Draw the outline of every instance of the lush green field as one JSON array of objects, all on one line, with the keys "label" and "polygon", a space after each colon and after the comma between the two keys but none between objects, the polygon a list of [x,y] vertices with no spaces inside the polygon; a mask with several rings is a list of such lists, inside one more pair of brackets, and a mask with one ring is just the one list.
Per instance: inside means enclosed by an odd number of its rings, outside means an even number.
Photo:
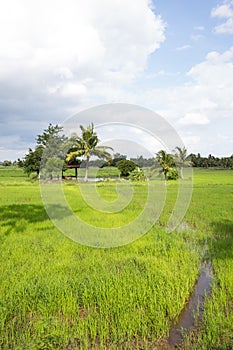
[{"label": "lush green field", "polygon": [[[203,322],[197,335],[191,335],[184,348],[197,349],[231,349],[233,341],[233,218],[233,171],[195,169],[193,197],[183,225],[176,231],[168,234],[165,229],[166,223],[174,205],[177,192],[177,182],[168,183],[166,204],[158,223],[143,237],[131,244],[121,247],[109,249],[97,249],[84,246],[72,241],[57,230],[49,219],[42,204],[38,182],[29,182],[20,169],[0,169],[0,216],[1,220],[0,237],[1,252],[0,265],[0,349],[162,349],[163,341],[168,335],[172,320],[178,317],[193,288],[203,256],[208,257],[212,260],[214,271],[213,288],[212,295],[207,299]],[[145,200],[144,184],[135,185],[135,196],[125,212],[114,214],[106,214],[102,217],[84,203],[76,184],[72,181],[64,184],[64,189],[67,199],[76,214],[88,222],[104,227],[113,225],[118,226],[133,219]],[[115,199],[115,183],[106,182],[98,184],[99,193],[109,200]],[[208,249],[204,248],[206,242]]]}]

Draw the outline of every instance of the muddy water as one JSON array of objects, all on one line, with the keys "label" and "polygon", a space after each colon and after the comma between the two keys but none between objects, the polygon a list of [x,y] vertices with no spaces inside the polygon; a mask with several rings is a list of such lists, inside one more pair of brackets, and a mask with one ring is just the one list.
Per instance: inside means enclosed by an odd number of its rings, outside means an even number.
[{"label": "muddy water", "polygon": [[172,326],[168,339],[168,343],[173,346],[178,345],[184,340],[184,336],[188,334],[192,330],[194,330],[197,321],[201,321],[204,310],[204,303],[206,295],[210,294],[211,290],[212,272],[212,266],[210,262],[204,262],[200,274],[188,303],[182,311],[180,315],[177,323]]}]

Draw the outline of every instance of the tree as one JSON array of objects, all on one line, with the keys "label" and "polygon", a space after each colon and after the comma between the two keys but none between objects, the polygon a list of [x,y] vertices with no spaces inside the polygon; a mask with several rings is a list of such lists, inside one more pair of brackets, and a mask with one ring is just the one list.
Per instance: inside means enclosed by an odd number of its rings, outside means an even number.
[{"label": "tree", "polygon": [[44,155],[45,162],[52,157],[57,157],[62,160],[64,157],[63,147],[65,143],[69,139],[63,135],[59,135],[63,128],[57,125],[54,126],[50,123],[47,129],[45,129],[41,135],[37,135],[37,144],[34,151],[30,148],[29,153],[25,155],[24,163],[23,166],[25,171],[28,175],[33,172],[36,172],[39,177],[40,169],[41,165],[42,155]]},{"label": "tree", "polygon": [[130,172],[129,177],[132,181],[146,181],[146,177],[142,169],[138,167],[137,167],[132,171]]},{"label": "tree", "polygon": [[106,162],[100,166],[101,168],[108,167],[116,167],[117,162],[120,162],[118,161],[123,160],[127,158],[127,156],[126,155],[122,155],[119,153],[115,153],[113,156],[113,158],[111,162]]},{"label": "tree", "polygon": [[45,178],[48,178],[52,180],[55,177],[59,178],[61,175],[61,170],[64,163],[64,161],[63,160],[58,158],[59,157],[52,157],[48,159],[45,165],[44,171],[43,171]]},{"label": "tree", "polygon": [[89,161],[91,156],[95,156],[99,158],[106,159],[110,162],[112,158],[110,153],[106,150],[114,150],[110,147],[106,146],[97,146],[100,141],[94,129],[94,124],[92,123],[85,128],[82,124],[80,127],[82,135],[75,138],[73,146],[70,149],[67,155],[66,160],[68,162],[74,157],[84,157],[86,161],[86,169],[84,181],[87,182],[88,180],[88,175]]},{"label": "tree", "polygon": [[121,173],[120,175],[123,176],[128,177],[131,172],[136,169],[137,165],[132,160],[122,159],[116,163],[117,168],[119,169]]},{"label": "tree", "polygon": [[[46,147],[51,140],[53,137],[53,139],[57,137],[61,138],[62,137],[58,135],[63,129],[64,128],[56,124],[54,127],[51,123],[49,123],[48,128],[44,130],[43,134],[39,135],[37,135],[37,144]],[[64,136],[64,135],[62,136],[63,138]]]},{"label": "tree", "polygon": [[24,166],[24,160],[21,160],[19,157],[16,162],[16,164],[19,168],[23,168]]},{"label": "tree", "polygon": [[183,179],[183,168],[187,166],[191,166],[192,164],[192,163],[188,158],[187,153],[187,149],[185,147],[181,148],[177,146],[175,149],[176,153],[175,154],[175,162],[177,167],[179,168],[180,178]]},{"label": "tree", "polygon": [[43,152],[44,148],[42,145],[37,145],[34,151],[30,148],[29,149],[29,153],[25,155],[25,158],[23,164],[24,170],[28,175],[34,172],[35,173],[39,176],[40,169],[40,165]]},{"label": "tree", "polygon": [[202,157],[199,152],[197,155],[192,153],[191,153],[188,158],[190,159],[190,163],[191,163],[193,167],[206,167],[204,168],[211,167],[220,167],[233,169],[233,156],[227,157],[216,157],[210,154],[209,155],[208,157]]},{"label": "tree", "polygon": [[13,163],[9,160],[5,160],[2,162],[2,166],[7,167],[11,165]]},{"label": "tree", "polygon": [[142,155],[138,156],[136,157],[138,158],[130,158],[130,160],[134,161],[138,166],[140,168],[146,167],[150,167],[153,166],[154,161],[153,158],[148,158],[148,159],[143,157]]},{"label": "tree", "polygon": [[165,150],[160,150],[156,155],[156,160],[160,165],[161,169],[160,173],[161,172],[164,174],[165,180],[177,178],[178,174],[176,169],[174,159],[172,155],[172,154],[167,153]]}]

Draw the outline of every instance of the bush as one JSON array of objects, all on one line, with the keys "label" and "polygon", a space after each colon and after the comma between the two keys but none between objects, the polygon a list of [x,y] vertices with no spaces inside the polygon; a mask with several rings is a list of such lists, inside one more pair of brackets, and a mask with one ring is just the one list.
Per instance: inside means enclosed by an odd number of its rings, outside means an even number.
[{"label": "bush", "polygon": [[167,174],[167,180],[177,180],[179,176],[178,172],[176,168],[170,168]]},{"label": "bush", "polygon": [[36,172],[32,172],[31,174],[30,172],[29,178],[31,182],[33,182],[37,180],[38,178],[38,174]]},{"label": "bush", "polygon": [[132,181],[145,181],[146,179],[146,177],[143,171],[143,170],[138,167],[137,167],[132,171],[130,172],[129,177]]},{"label": "bush", "polygon": [[56,179],[61,177],[64,161],[56,157],[51,157],[53,158],[49,158],[45,164],[45,165],[42,170],[41,177],[44,179],[48,179],[52,180],[52,179],[56,178]]},{"label": "bush", "polygon": [[137,167],[136,163],[132,162],[134,161],[123,159],[125,160],[121,160],[115,164],[120,171],[120,175],[124,177],[128,177],[131,172]]},{"label": "bush", "polygon": [[2,163],[2,166],[7,167],[12,165],[12,162],[8,160],[4,160]]}]

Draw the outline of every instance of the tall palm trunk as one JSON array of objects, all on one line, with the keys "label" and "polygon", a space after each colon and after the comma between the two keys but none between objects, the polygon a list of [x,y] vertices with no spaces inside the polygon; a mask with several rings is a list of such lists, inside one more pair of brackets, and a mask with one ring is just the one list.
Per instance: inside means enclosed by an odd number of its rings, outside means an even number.
[{"label": "tall palm trunk", "polygon": [[181,165],[180,170],[180,177],[183,181],[184,176],[183,178],[183,167]]},{"label": "tall palm trunk", "polygon": [[84,180],[86,183],[88,180],[88,174],[89,160],[90,156],[87,156],[86,161],[86,168]]}]

